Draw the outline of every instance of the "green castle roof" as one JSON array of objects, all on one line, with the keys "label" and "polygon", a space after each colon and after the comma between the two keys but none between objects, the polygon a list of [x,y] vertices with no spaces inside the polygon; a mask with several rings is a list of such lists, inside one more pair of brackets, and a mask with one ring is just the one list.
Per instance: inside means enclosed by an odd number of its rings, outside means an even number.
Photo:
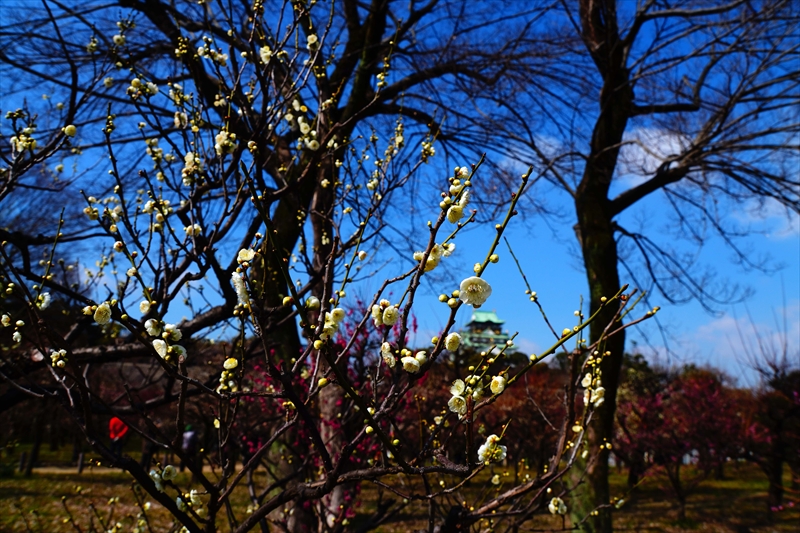
[{"label": "green castle roof", "polygon": [[495,311],[474,310],[470,321],[467,326],[474,323],[483,323],[504,324],[504,320],[499,319]]}]

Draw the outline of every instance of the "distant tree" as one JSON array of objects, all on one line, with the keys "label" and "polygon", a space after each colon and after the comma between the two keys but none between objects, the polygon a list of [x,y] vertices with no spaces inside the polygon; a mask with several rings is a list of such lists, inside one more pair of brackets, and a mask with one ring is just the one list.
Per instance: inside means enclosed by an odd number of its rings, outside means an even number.
[{"label": "distant tree", "polygon": [[[430,189],[421,187],[420,168],[435,157],[441,140],[498,143],[479,112],[462,116],[458,109],[506,91],[511,78],[530,71],[536,48],[526,20],[548,9],[501,13],[493,2],[468,10],[462,2],[351,1],[266,3],[121,1],[74,4],[45,1],[41,7],[14,10],[0,32],[0,70],[18,104],[6,114],[0,146],[0,215],[0,271],[2,394],[14,389],[33,399],[57,402],[104,464],[125,470],[135,482],[136,496],[155,500],[170,514],[174,531],[262,530],[337,532],[350,528],[355,494],[362,484],[374,484],[392,495],[360,517],[364,530],[374,529],[410,506],[421,504],[428,530],[463,530],[505,522],[516,528],[549,509],[564,518],[572,486],[561,481],[584,451],[591,462],[597,450],[585,448],[586,428],[604,397],[599,378],[581,388],[577,373],[586,352],[599,354],[601,342],[587,342],[581,333],[601,315],[583,316],[542,352],[514,365],[506,363],[506,346],[471,356],[455,379],[431,380],[435,367],[460,345],[452,331],[459,308],[484,305],[492,289],[482,276],[496,262],[495,251],[534,175],[525,172],[484,249],[454,248],[466,227],[477,222],[470,210],[483,159],[478,156],[436,176]],[[561,398],[566,416],[554,422],[559,438],[544,438],[547,468],[479,497],[461,490],[508,456],[509,425],[499,399],[524,387],[524,377],[562,346],[572,355]],[[410,345],[421,287],[453,252],[470,254],[477,265],[461,275],[451,271],[440,310],[443,326],[425,346]],[[108,447],[107,419],[120,417],[133,436],[149,443],[187,467],[192,479],[176,478],[175,465],[142,461]],[[635,305],[627,288],[609,296],[605,341],[625,329],[614,322]],[[63,280],[59,258],[79,257],[80,278]],[[43,212],[21,209],[43,195],[52,199]],[[247,491],[251,512],[234,508],[234,494]],[[139,517],[125,523],[135,530],[147,528],[145,507]],[[63,302],[63,320],[47,320],[56,302]],[[445,128],[436,117],[444,101],[451,116]],[[475,426],[485,416],[483,435]]]},{"label": "distant tree", "polygon": [[797,465],[800,460],[800,370],[782,370],[776,367],[775,371],[750,398],[748,424],[745,430],[744,439],[745,457],[759,466],[769,479],[769,487],[767,504],[773,512],[783,504],[784,487],[783,482],[784,464],[789,463],[793,468],[793,472],[797,471]]},{"label": "distant tree", "polygon": [[[800,212],[798,117],[800,78],[797,32],[800,16],[797,3],[790,0],[768,1],[648,0],[634,3],[611,0],[579,0],[561,3],[562,11],[548,19],[551,55],[559,57],[544,80],[532,74],[529,89],[535,96],[523,107],[514,99],[499,99],[494,128],[505,133],[510,158],[536,161],[548,180],[537,197],[550,199],[560,190],[574,207],[574,228],[589,287],[591,313],[629,277],[666,302],[678,303],[693,299],[709,309],[734,300],[742,294],[714,281],[712,269],[698,263],[694,253],[682,251],[676,239],[695,248],[715,234],[731,247],[736,262],[750,269],[764,266],[736,239],[749,229],[729,214],[773,205],[795,214]],[[610,355],[602,360],[602,380],[608,396],[591,428],[590,440],[597,449],[612,435],[625,339],[621,335],[604,344]],[[576,518],[602,504],[602,510],[582,527],[587,531],[612,531],[606,449],[602,460],[590,467],[583,505],[573,507]],[[649,207],[638,216],[636,208],[657,195],[669,218],[664,227],[655,224]],[[592,343],[603,337],[603,326],[596,326],[589,335]],[[551,212],[562,215],[557,200],[549,202]],[[525,116],[524,126],[513,119]],[[495,186],[505,194],[509,187]]]},{"label": "distant tree", "polygon": [[[736,393],[724,385],[720,375],[711,371],[688,367],[679,374],[665,378],[659,390],[650,390],[641,395],[630,394],[630,390],[622,388],[618,415],[619,425],[617,443],[623,454],[637,451],[633,464],[639,468],[635,461],[646,454],[652,463],[663,468],[678,505],[678,520],[685,520],[686,500],[702,480],[706,479],[718,465],[741,449],[742,411]],[[687,455],[693,458],[692,474],[687,479],[684,462]]]}]

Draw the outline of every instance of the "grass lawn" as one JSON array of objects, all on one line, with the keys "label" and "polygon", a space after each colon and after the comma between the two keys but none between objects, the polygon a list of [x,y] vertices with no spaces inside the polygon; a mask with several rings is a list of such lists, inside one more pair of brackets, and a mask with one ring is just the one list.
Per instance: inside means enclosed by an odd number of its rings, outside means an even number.
[{"label": "grass lawn", "polygon": [[[800,532],[800,497],[787,490],[786,504],[794,500],[796,506],[771,514],[766,508],[766,477],[751,464],[732,464],[727,468],[725,481],[709,479],[700,484],[688,500],[686,522],[678,523],[675,519],[675,504],[664,479],[657,475],[646,478],[639,488],[637,496],[614,515],[618,531],[655,532],[687,531],[731,533],[758,532]],[[0,531],[50,533],[75,531],[65,519],[67,515],[61,499],[66,496],[66,504],[83,531],[91,531],[91,525],[101,532],[118,521],[124,526],[122,531],[129,531],[139,510],[135,503],[129,478],[122,472],[90,466],[79,476],[74,468],[64,469],[46,467],[35,471],[31,479],[16,475],[0,479]],[[376,530],[386,532],[406,532],[425,526],[425,506],[412,502],[389,523]],[[372,485],[363,487],[358,515],[353,521],[356,525],[374,508],[377,491]],[[163,508],[154,503],[148,513],[155,532],[168,531],[172,522]],[[543,514],[530,524],[532,528],[540,531],[560,527],[560,521]],[[232,505],[241,518],[249,502],[243,488],[235,493]],[[613,494],[623,496],[625,491],[625,476],[615,474],[612,478]],[[181,487],[189,487],[189,476],[184,473],[176,480]],[[109,506],[109,499],[119,497],[119,502]],[[223,532],[229,527],[219,521]]]}]

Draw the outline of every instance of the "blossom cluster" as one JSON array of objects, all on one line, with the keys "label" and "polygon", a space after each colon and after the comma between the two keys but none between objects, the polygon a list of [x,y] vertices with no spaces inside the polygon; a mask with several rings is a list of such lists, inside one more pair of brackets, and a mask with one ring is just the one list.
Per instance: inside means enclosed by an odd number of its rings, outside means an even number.
[{"label": "blossom cluster", "polygon": [[397,305],[392,305],[387,299],[383,299],[377,304],[372,306],[371,311],[373,322],[376,327],[384,325],[387,326],[392,326],[396,324],[399,318],[399,311]]},{"label": "blossom cluster", "polygon": [[176,344],[170,344],[182,340],[182,332],[173,324],[166,324],[159,320],[152,318],[145,321],[145,328],[149,336],[154,337],[162,337],[153,340],[152,345],[158,355],[167,362],[175,362],[176,357],[179,359],[186,356],[186,350],[183,346]]},{"label": "blossom cluster", "polygon": [[66,350],[62,349],[57,351],[53,350],[50,356],[52,366],[59,368],[64,368],[68,361],[66,356],[67,354]]}]

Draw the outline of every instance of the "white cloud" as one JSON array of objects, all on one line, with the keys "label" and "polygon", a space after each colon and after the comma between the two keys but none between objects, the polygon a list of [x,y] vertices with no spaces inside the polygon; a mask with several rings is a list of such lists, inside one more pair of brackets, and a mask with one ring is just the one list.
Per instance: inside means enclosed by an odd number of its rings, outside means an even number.
[{"label": "white cloud", "polygon": [[770,199],[754,199],[743,206],[743,209],[734,211],[733,216],[740,221],[749,225],[756,225],[761,230],[765,231],[769,238],[775,240],[782,240],[788,238],[800,238],[800,218],[797,213],[788,210],[776,200]]},{"label": "white cloud", "polygon": [[659,166],[669,159],[682,153],[690,147],[690,138],[656,128],[635,128],[625,133],[623,140],[624,144],[620,150],[617,171],[618,178],[624,181],[627,186],[633,186],[643,182],[655,173]]}]

